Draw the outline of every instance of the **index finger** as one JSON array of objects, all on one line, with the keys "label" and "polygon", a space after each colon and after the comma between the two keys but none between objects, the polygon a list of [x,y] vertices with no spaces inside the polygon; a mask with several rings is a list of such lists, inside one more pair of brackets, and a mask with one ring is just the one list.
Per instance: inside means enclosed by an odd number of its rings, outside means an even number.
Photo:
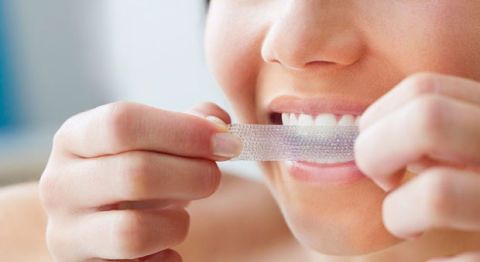
[{"label": "index finger", "polygon": [[451,76],[428,73],[420,73],[411,76],[402,81],[393,89],[370,106],[364,113],[360,119],[360,129],[363,130],[384,116],[391,113],[414,98],[421,95],[436,94],[478,105],[480,105],[480,84],[472,80]]},{"label": "index finger", "polygon": [[143,150],[182,156],[215,160],[224,160],[235,156],[240,150],[240,142],[238,138],[228,133],[226,129],[205,119],[188,114],[167,111],[139,104],[123,102],[117,102],[94,109],[78,115],[68,120],[55,136],[55,142],[62,149],[77,156],[89,158],[107,155],[112,155],[130,151]]}]

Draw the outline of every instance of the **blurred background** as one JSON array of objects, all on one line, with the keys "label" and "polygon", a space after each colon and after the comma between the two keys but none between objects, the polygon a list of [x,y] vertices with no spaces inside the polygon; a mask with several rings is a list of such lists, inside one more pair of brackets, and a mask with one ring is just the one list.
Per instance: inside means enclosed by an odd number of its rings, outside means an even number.
[{"label": "blurred background", "polygon": [[[0,185],[38,179],[45,166],[50,151],[53,134],[67,118],[74,114],[102,104],[118,100],[128,100],[176,111],[183,111],[202,101],[212,101],[231,111],[220,91],[207,71],[203,54],[204,2],[197,0],[163,1],[153,0],[88,0],[76,1],[54,0],[0,0]],[[222,164],[223,169],[255,178],[260,176],[254,163],[231,162]]]}]

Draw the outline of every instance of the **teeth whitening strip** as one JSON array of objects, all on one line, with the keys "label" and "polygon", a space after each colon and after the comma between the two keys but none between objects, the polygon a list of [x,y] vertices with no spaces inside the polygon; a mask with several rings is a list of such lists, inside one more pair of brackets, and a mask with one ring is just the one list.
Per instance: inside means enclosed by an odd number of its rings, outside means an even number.
[{"label": "teeth whitening strip", "polygon": [[346,162],[354,160],[354,142],[359,133],[358,126],[306,126],[272,125],[232,124],[229,128],[231,133],[240,137],[243,144],[243,149],[241,154],[233,160],[268,161],[282,161],[286,160],[297,161],[305,161],[323,163],[337,163]]}]

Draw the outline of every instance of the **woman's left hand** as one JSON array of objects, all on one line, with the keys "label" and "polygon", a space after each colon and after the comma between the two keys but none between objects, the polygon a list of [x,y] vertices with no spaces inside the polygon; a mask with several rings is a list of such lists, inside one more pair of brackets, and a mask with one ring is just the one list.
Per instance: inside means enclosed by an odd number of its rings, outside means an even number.
[{"label": "woman's left hand", "polygon": [[[392,90],[369,107],[360,120],[360,133],[355,146],[357,164],[360,170],[386,191],[391,191],[385,199],[383,205],[383,217],[386,228],[397,237],[408,238],[416,236],[427,230],[437,228],[446,228],[480,232],[480,83],[462,78],[435,74],[423,73],[409,77]],[[449,257],[442,261],[480,261],[480,249],[470,253]],[[406,169],[413,170],[419,175],[400,186]]]}]

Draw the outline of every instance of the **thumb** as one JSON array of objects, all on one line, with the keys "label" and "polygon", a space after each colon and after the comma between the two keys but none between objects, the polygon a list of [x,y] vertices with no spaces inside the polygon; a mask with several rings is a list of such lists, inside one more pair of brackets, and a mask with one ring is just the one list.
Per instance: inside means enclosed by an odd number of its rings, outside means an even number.
[{"label": "thumb", "polygon": [[231,119],[228,113],[216,104],[207,102],[196,106],[185,113],[194,115],[205,119],[218,126],[220,132],[226,132],[221,134],[216,135],[213,143],[215,148],[217,148],[217,156],[221,156],[223,158],[220,160],[228,160],[235,156],[238,156],[242,150],[243,145],[239,137],[235,135],[229,133],[229,129],[227,125],[231,123]]},{"label": "thumb", "polygon": [[186,112],[187,113],[198,116],[204,118],[222,126],[224,126],[231,123],[231,119],[228,113],[216,104],[210,102],[206,102],[198,105],[194,107]]}]

